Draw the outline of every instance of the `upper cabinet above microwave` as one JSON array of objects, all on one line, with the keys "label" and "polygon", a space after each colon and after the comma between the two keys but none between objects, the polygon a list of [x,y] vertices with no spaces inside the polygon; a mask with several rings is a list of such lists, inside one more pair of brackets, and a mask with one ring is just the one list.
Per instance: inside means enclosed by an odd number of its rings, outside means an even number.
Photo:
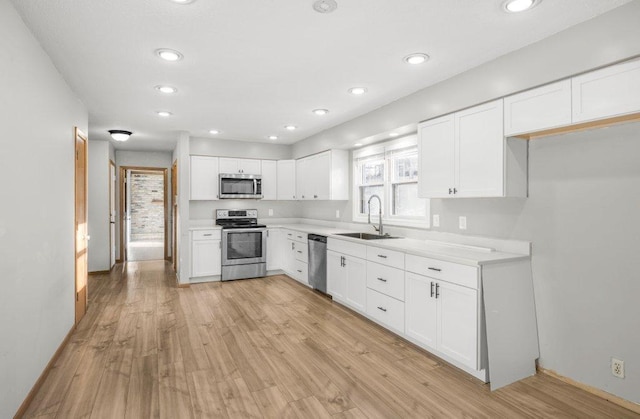
[{"label": "upper cabinet above microwave", "polygon": [[257,175],[261,175],[261,160],[253,159],[229,158],[219,157],[219,173],[228,173],[232,174],[236,173]]},{"label": "upper cabinet above microwave", "polygon": [[190,156],[190,200],[218,200],[219,175],[218,166],[219,161],[218,157],[202,156]]}]

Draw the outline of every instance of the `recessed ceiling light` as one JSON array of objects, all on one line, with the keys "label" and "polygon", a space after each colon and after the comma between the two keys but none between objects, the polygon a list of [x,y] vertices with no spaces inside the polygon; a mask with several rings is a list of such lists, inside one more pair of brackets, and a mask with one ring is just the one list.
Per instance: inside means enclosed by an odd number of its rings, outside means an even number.
[{"label": "recessed ceiling light", "polygon": [[189,4],[194,2],[196,0],[170,0],[173,2],[179,4]]},{"label": "recessed ceiling light", "polygon": [[353,87],[348,90],[348,92],[354,95],[361,95],[366,93],[367,91],[368,90],[364,87]]},{"label": "recessed ceiling light", "polygon": [[325,115],[329,113],[329,110],[325,109],[315,109],[311,112],[314,113],[316,115],[321,116]]},{"label": "recessed ceiling light", "polygon": [[181,60],[183,57],[183,55],[177,51],[169,49],[158,49],[157,51],[156,49],[156,54],[161,58],[167,61],[173,62]]},{"label": "recessed ceiling light", "polygon": [[121,130],[111,130],[107,131],[109,132],[112,138],[116,141],[122,142],[127,141],[132,134],[132,132],[131,131]]},{"label": "recessed ceiling light", "polygon": [[421,64],[429,60],[429,56],[427,54],[421,53],[414,53],[404,57],[404,61],[409,64],[418,65],[416,64]]},{"label": "recessed ceiling light", "polygon": [[157,114],[158,116],[163,117],[168,117],[172,115],[172,113],[168,111],[158,111]]},{"label": "recessed ceiling light", "polygon": [[269,138],[267,139],[272,140],[276,140],[279,138],[275,135],[271,135],[267,137]]},{"label": "recessed ceiling light", "polygon": [[541,0],[509,0],[504,3],[504,9],[508,12],[515,13],[525,11],[530,9],[537,5]]},{"label": "recessed ceiling light", "polygon": [[399,133],[393,132],[392,131],[389,135],[391,136],[389,137],[395,137],[399,136]]},{"label": "recessed ceiling light", "polygon": [[292,131],[296,129],[297,129],[297,127],[293,125],[286,125],[285,128],[286,129],[290,131]]},{"label": "recessed ceiling light", "polygon": [[165,94],[173,94],[177,92],[177,88],[171,86],[163,85],[157,85],[159,86],[155,86],[155,89]]},{"label": "recessed ceiling light", "polygon": [[213,135],[216,135],[220,133],[219,130],[218,130],[212,129],[214,130],[210,130],[209,133]]},{"label": "recessed ceiling light", "polygon": [[360,147],[364,144],[361,143],[357,143],[353,145],[356,147]]},{"label": "recessed ceiling light", "polygon": [[335,0],[318,0],[313,3],[313,6],[314,10],[320,13],[328,13],[332,12],[337,9],[337,4]]}]

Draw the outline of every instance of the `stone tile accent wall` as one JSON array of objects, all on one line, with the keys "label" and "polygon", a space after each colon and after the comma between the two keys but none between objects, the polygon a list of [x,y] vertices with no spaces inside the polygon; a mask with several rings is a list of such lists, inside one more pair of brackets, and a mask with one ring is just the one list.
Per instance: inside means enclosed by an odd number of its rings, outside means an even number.
[{"label": "stone tile accent wall", "polygon": [[147,240],[151,241],[164,239],[164,174],[140,173],[133,172],[130,180],[131,194],[131,241]]}]

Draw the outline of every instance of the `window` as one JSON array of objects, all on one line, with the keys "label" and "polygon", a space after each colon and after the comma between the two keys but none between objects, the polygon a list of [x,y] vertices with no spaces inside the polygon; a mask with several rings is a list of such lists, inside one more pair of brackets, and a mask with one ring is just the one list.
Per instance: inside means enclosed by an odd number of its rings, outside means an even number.
[{"label": "window", "polygon": [[[414,135],[385,143],[365,148],[353,152],[354,206],[354,221],[367,221],[369,210],[369,200],[374,194],[378,196],[382,202],[383,221],[390,224],[428,226],[429,216],[429,201],[418,197],[418,162],[417,139]],[[371,210],[372,220],[378,218],[379,210],[378,202],[375,198],[371,203]]]}]

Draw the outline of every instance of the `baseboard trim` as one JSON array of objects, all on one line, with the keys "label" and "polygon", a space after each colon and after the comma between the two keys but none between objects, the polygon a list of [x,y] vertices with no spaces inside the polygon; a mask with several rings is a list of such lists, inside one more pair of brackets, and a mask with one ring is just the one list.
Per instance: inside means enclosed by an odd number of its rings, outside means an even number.
[{"label": "baseboard trim", "polygon": [[614,395],[603,390],[597,388],[574,380],[560,374],[555,371],[547,369],[537,366],[537,370],[542,373],[548,375],[568,384],[572,385],[594,395],[604,399],[612,403],[636,413],[640,414],[640,404],[635,403]]},{"label": "baseboard trim", "polygon": [[112,271],[108,270],[102,270],[100,271],[96,271],[88,272],[88,275],[99,275],[108,274]]},{"label": "baseboard trim", "polygon": [[67,334],[37,380],[14,416],[14,419],[19,419],[23,417],[36,394],[43,384],[51,370],[69,341],[75,329],[75,324]]}]

